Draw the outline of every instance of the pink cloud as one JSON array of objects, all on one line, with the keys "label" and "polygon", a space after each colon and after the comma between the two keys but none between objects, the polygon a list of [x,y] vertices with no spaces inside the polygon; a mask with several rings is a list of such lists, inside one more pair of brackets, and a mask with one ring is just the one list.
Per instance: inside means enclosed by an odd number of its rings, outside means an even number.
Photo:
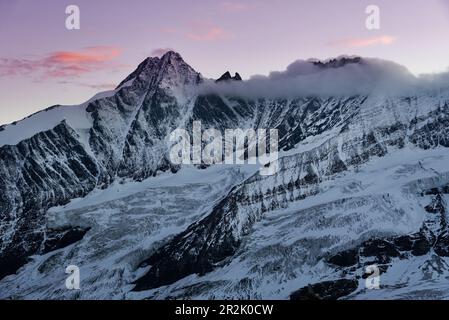
[{"label": "pink cloud", "polygon": [[64,64],[67,63],[85,64],[100,63],[109,61],[117,57],[121,54],[121,50],[117,48],[113,47],[102,47],[99,46],[95,47],[90,47],[86,48],[81,51],[65,51],[55,52],[51,54],[49,58],[51,62]]},{"label": "pink cloud", "polygon": [[362,38],[354,38],[341,40],[334,42],[330,43],[331,46],[346,47],[366,47],[378,45],[389,45],[393,44],[396,40],[396,38],[392,36],[387,35],[383,35],[383,36],[372,37]]},{"label": "pink cloud", "polygon": [[227,38],[229,37],[229,34],[222,28],[215,26],[210,26],[205,28],[207,29],[196,32],[188,33],[186,36],[191,39],[197,41],[214,41]]},{"label": "pink cloud", "polygon": [[34,76],[41,79],[78,77],[85,74],[101,70],[117,68],[117,64],[111,62],[120,55],[122,50],[116,47],[100,46],[82,48],[80,51],[59,51],[50,53],[42,58],[30,59],[0,58],[0,76]]}]

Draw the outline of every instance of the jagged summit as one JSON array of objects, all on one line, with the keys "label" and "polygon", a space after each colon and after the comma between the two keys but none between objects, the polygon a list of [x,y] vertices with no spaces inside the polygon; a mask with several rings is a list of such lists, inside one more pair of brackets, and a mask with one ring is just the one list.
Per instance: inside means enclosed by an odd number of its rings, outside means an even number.
[{"label": "jagged summit", "polygon": [[233,80],[240,81],[242,81],[243,80],[240,75],[240,74],[236,72],[234,77]]},{"label": "jagged summit", "polygon": [[236,76],[232,77],[230,72],[228,70],[227,72],[223,74],[220,78],[215,81],[216,82],[229,81],[233,80],[234,81],[242,81],[242,79],[239,73],[235,73],[235,75]]},{"label": "jagged summit", "polygon": [[324,68],[339,68],[349,64],[357,64],[362,62],[364,58],[357,56],[339,56],[339,57],[327,59],[325,60],[309,59],[308,61],[312,63],[317,66]]},{"label": "jagged summit", "polygon": [[[135,79],[139,78],[146,79],[156,77],[156,80],[163,80],[163,78],[168,78],[171,85],[181,85],[196,84],[200,82],[202,78],[200,73],[196,72],[192,67],[185,62],[180,54],[174,51],[168,51],[161,57],[149,57],[139,64],[135,71],[134,71],[119,84],[118,88],[119,88]],[[178,81],[178,83],[174,82]]]},{"label": "jagged summit", "polygon": [[[6,124],[0,127],[0,147],[4,145],[14,145],[23,140],[30,138],[40,132],[50,130],[54,128],[64,120],[67,122],[72,129],[84,131],[89,130],[92,126],[92,120],[90,115],[85,112],[89,113],[95,110],[101,105],[105,104],[108,99],[112,99],[120,97],[119,99],[127,99],[132,108],[139,108],[140,101],[144,100],[149,90],[153,92],[159,89],[169,92],[173,95],[176,88],[186,88],[199,84],[202,80],[202,76],[184,61],[180,54],[173,51],[169,51],[160,58],[156,57],[149,57],[142,61],[136,69],[120,83],[115,90],[102,92],[85,102],[79,105],[69,106],[64,106],[60,105],[45,109],[19,121],[10,124]],[[177,94],[178,98],[185,93],[181,90]],[[104,116],[111,116],[109,112]]]}]

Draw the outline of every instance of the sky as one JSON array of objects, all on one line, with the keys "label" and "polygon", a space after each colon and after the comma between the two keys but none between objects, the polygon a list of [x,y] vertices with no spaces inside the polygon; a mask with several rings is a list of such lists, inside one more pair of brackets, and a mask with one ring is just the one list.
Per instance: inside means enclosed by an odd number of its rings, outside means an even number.
[{"label": "sky", "polygon": [[[387,59],[402,64],[415,74],[443,72],[449,69],[449,0],[233,0],[65,0],[0,0],[0,124],[10,123],[54,104],[80,104],[99,92],[112,89],[148,56],[158,56],[171,49],[179,52],[187,63],[207,78],[217,78],[226,71],[238,72],[246,79],[257,74],[266,75],[273,71],[282,71],[295,60],[313,58],[324,59],[345,54]],[[77,5],[80,10],[80,30],[66,29],[66,8],[70,5]],[[380,29],[369,30],[364,23],[368,17],[366,7],[375,4],[380,10]]]}]

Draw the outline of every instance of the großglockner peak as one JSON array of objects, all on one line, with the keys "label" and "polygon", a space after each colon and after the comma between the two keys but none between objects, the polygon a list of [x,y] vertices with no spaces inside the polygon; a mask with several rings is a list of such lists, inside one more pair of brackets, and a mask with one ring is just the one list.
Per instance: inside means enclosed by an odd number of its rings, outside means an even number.
[{"label": "gro\u00dfglockner peak", "polygon": [[173,86],[192,85],[200,83],[202,78],[200,74],[198,73],[184,61],[180,54],[173,51],[169,51],[160,58],[156,57],[149,57],[140,64],[135,71],[131,73],[128,77],[124,79],[118,87],[119,88],[124,84],[135,79],[146,80],[151,79],[153,83],[161,82],[166,86]]}]

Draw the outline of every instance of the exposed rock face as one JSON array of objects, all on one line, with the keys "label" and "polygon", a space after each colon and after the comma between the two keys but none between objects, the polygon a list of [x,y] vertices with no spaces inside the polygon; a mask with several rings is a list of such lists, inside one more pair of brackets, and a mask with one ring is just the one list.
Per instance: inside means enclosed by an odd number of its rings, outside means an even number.
[{"label": "exposed rock face", "polygon": [[51,206],[65,204],[72,198],[84,196],[95,188],[99,171],[96,161],[86,152],[77,135],[64,121],[63,122],[52,130],[40,133],[29,139],[21,142],[15,146],[4,146],[0,148],[0,172],[1,180],[0,184],[1,196],[0,207],[1,211],[0,240],[0,278],[15,271],[26,262],[28,256],[39,251],[46,231],[45,211]]},{"label": "exposed rock face", "polygon": [[[446,221],[446,205],[443,200],[441,194],[447,188],[445,187],[440,189],[436,189],[436,193],[430,205],[426,206],[425,209],[428,213],[427,217],[418,233],[383,239],[371,239],[361,244],[360,247],[343,251],[336,254],[328,259],[329,263],[342,267],[348,267],[358,265],[362,258],[371,258],[369,263],[375,263],[381,265],[389,264],[395,258],[406,258],[405,253],[414,256],[423,256],[433,249],[438,256],[447,257],[448,229]],[[429,190],[426,194],[432,194],[435,190]]]},{"label": "exposed rock face", "polygon": [[[408,128],[412,128],[411,136],[416,137],[414,130],[415,124],[407,126],[395,122],[389,126],[370,129],[355,134],[354,129],[359,124],[353,124],[351,129],[341,131],[336,138],[330,139],[318,147],[295,156],[286,156],[280,160],[280,168],[276,175],[267,177],[255,175],[230,192],[228,196],[214,208],[209,217],[196,223],[161,249],[148,260],[152,267],[147,275],[138,281],[136,290],[142,290],[172,283],[192,273],[201,274],[210,269],[219,262],[235,254],[244,236],[249,233],[254,223],[260,220],[264,213],[277,209],[287,207],[292,203],[303,200],[320,192],[320,185],[345,171],[352,170],[374,158],[385,156],[391,147],[402,148],[410,141]],[[391,255],[396,257],[399,253],[387,243],[375,243],[366,243],[365,257],[375,251],[379,253],[378,260],[385,264]],[[427,238],[417,234],[412,246],[413,254],[418,255],[428,252]],[[442,131],[434,132],[426,131],[420,140],[436,146],[443,142],[444,138],[438,142],[431,137],[435,134],[440,135]],[[180,266],[178,273],[165,266]],[[361,120],[359,114],[347,118]],[[449,110],[446,106],[443,117],[447,117]],[[343,260],[350,259],[347,254]],[[353,120],[349,120],[348,127]]]},{"label": "exposed rock face", "polygon": [[327,61],[313,61],[313,64],[322,68],[339,68],[348,64],[357,64],[362,62],[362,58],[360,57],[346,57],[344,56],[340,58],[331,59]]},{"label": "exposed rock face", "polygon": [[[81,240],[92,231],[75,223],[67,228],[56,229],[48,224],[46,213],[49,208],[66,204],[72,199],[85,197],[94,190],[110,188],[115,181],[141,181],[164,172],[177,173],[181,168],[170,163],[168,134],[177,128],[191,129],[192,121],[201,121],[203,129],[214,128],[222,132],[227,129],[268,128],[278,129],[281,154],[278,172],[272,176],[249,175],[233,184],[192,221],[188,222],[174,237],[157,239],[157,248],[142,252],[134,266],[149,267],[133,279],[135,292],[168,286],[176,292],[175,284],[194,274],[206,277],[238,258],[249,259],[245,247],[260,222],[278,212],[290,212],[294,226],[281,224],[279,237],[288,240],[295,237],[293,228],[310,224],[312,235],[292,244],[270,244],[254,253],[256,257],[248,263],[265,259],[265,250],[277,258],[262,266],[250,265],[261,278],[247,276],[231,287],[224,287],[222,297],[257,297],[257,286],[283,268],[272,261],[281,261],[292,269],[284,274],[288,281],[300,275],[290,264],[303,262],[315,267],[320,261],[342,273],[341,280],[329,282],[315,279],[308,283],[318,283],[299,290],[292,298],[338,299],[357,290],[351,277],[364,276],[360,269],[370,263],[377,263],[385,273],[394,262],[435,254],[442,259],[449,256],[445,197],[449,189],[444,172],[418,164],[409,164],[391,176],[390,183],[402,175],[426,172],[437,180],[423,187],[423,178],[410,190],[401,190],[406,187],[400,183],[400,196],[383,192],[383,182],[358,180],[361,167],[365,170],[387,158],[394,162],[396,155],[424,154],[440,150],[443,155],[449,146],[449,92],[425,92],[411,96],[360,95],[327,97],[303,96],[280,99],[252,99],[214,94],[200,94],[198,89],[205,80],[173,51],[160,58],[148,58],[112,92],[97,97],[82,105],[71,108],[56,106],[41,113],[52,119],[51,125],[41,126],[34,134],[17,139],[10,133],[24,125],[24,121],[0,127],[0,138],[11,136],[12,145],[0,144],[0,278],[15,272],[28,261],[29,255],[50,253]],[[431,197],[413,216],[426,215],[414,231],[405,233],[401,228],[393,235],[377,234],[369,213],[386,212],[402,223],[411,208],[404,209],[394,201],[400,198],[412,204]],[[360,58],[343,58],[322,62],[313,62],[314,68],[338,69],[350,64],[366,63]],[[228,281],[209,279],[205,285],[197,284],[177,296],[182,297],[193,291],[199,296],[212,287],[228,286]],[[358,177],[334,193],[335,181],[344,176]],[[355,212],[351,217],[336,218],[332,213],[334,209]],[[241,76],[225,73],[220,81],[241,80]],[[325,234],[326,230],[338,229],[342,234]],[[28,126],[38,115],[34,115],[25,121]],[[314,253],[303,253],[300,248],[308,248]],[[364,189],[374,190],[373,194],[363,193]],[[361,220],[368,230],[358,227]],[[346,233],[358,235],[350,240]],[[334,251],[344,244],[346,250]],[[174,205],[164,198],[164,205]],[[313,230],[321,230],[321,234],[313,234]],[[323,194],[329,198],[317,200]],[[148,234],[138,234],[143,240]],[[435,155],[432,164],[439,161]]]},{"label": "exposed rock face", "polygon": [[[343,268],[343,274],[347,275],[352,274],[364,278],[368,277],[363,268],[371,265],[376,265],[379,269],[380,274],[384,273],[392,264],[395,259],[411,259],[426,255],[432,250],[438,257],[448,257],[448,230],[446,220],[446,206],[441,194],[447,191],[447,186],[440,188],[434,188],[425,192],[428,195],[435,195],[431,203],[424,208],[428,213],[427,217],[418,233],[414,234],[382,239],[373,239],[363,242],[360,246],[340,252],[328,258],[327,262],[340,268]],[[317,288],[323,290],[323,283],[318,283],[295,292],[292,296],[312,299]],[[328,282],[325,287],[330,287],[333,292],[337,292],[337,296],[332,296],[331,299],[335,299],[346,296],[350,294],[357,289],[358,285],[350,291],[347,286],[343,286],[343,291],[336,283]]]},{"label": "exposed rock face", "polygon": [[357,289],[359,283],[355,280],[342,279],[334,281],[328,281],[307,286],[298,290],[291,294],[290,300],[337,300],[337,299],[348,295]]},{"label": "exposed rock face", "polygon": [[229,81],[242,81],[242,79],[239,73],[235,73],[235,75],[236,76],[232,77],[229,71],[225,72],[220,78],[216,80],[217,84],[218,82]]},{"label": "exposed rock face", "polygon": [[[179,54],[170,51],[161,58],[148,58],[127,78],[120,84],[113,94],[93,100],[79,107],[92,124],[90,128],[79,129],[64,120],[51,130],[40,132],[14,146],[6,145],[1,147],[2,172],[0,209],[2,213],[2,233],[8,235],[1,238],[1,251],[8,251],[10,244],[14,243],[14,250],[24,249],[24,256],[35,253],[40,244],[45,227],[43,213],[50,207],[67,203],[71,199],[84,196],[96,188],[106,188],[118,178],[131,178],[139,181],[165,171],[177,172],[178,168],[170,163],[168,154],[170,145],[167,141],[169,133],[179,127],[189,128],[193,120],[201,120],[206,129],[212,127],[222,131],[234,128],[277,128],[280,132],[280,146],[289,147],[311,135],[315,135],[342,124],[344,120],[357,112],[356,107],[366,98],[356,97],[335,100],[331,99],[303,98],[290,101],[261,100],[256,102],[235,98],[225,98],[214,95],[197,97],[195,89],[202,80],[201,76],[183,61]],[[21,222],[40,230],[32,239],[27,239],[29,232],[18,232]],[[324,120],[318,127],[309,126],[318,116]],[[50,113],[58,109],[57,105],[44,111]],[[8,128],[3,126],[3,134],[8,134]],[[19,245],[26,242],[37,245]],[[240,79],[238,73],[233,79]]]},{"label": "exposed rock face", "polygon": [[82,239],[86,233],[90,230],[90,228],[74,227],[72,228],[68,228],[51,230],[47,231],[45,239],[43,245],[42,253],[47,253],[58,249],[63,248],[76,242]]},{"label": "exposed rock face", "polygon": [[[97,187],[105,188],[118,177],[129,177],[139,180],[153,175],[159,170],[164,171],[170,169],[166,157],[167,146],[164,141],[169,132],[177,127],[179,119],[183,111],[174,95],[188,96],[185,90],[201,82],[201,76],[188,66],[177,53],[169,52],[162,59],[150,58],[144,61],[116,91],[113,95],[91,101],[86,106],[74,107],[91,119],[92,125],[89,130],[73,128],[64,120],[51,130],[39,132],[15,145],[5,145],[0,148],[1,195],[0,204],[1,221],[0,256],[16,253],[18,263],[14,263],[9,272],[14,272],[25,260],[26,256],[36,253],[41,246],[45,229],[44,213],[50,207],[67,203],[71,199],[84,196]],[[4,127],[3,134],[8,134],[8,130]]]}]

